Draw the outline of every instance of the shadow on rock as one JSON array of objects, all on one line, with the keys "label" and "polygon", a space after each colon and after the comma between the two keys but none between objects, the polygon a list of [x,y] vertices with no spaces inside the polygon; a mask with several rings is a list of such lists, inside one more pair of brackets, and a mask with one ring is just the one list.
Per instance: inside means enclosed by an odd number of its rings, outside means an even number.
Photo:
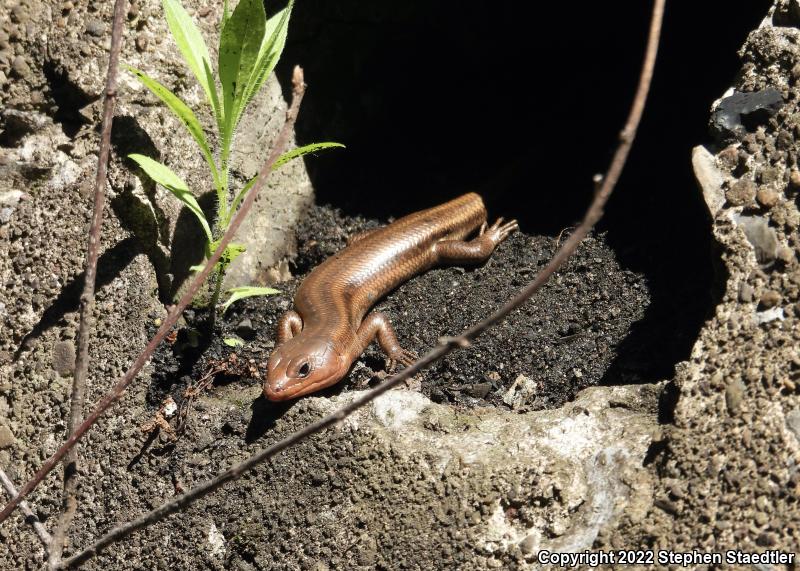
[{"label": "shadow on rock", "polygon": [[[14,355],[15,361],[26,350],[31,348],[34,342],[47,330],[58,323],[65,315],[78,309],[80,297],[84,286],[84,272],[82,272],[64,287],[56,298],[44,312],[40,320],[22,340]],[[96,289],[103,287],[119,276],[122,271],[140,252],[136,239],[131,237],[123,240],[104,252],[98,259]]]},{"label": "shadow on rock", "polygon": [[279,403],[269,401],[262,395],[253,401],[251,408],[253,412],[251,420],[247,428],[245,439],[248,444],[252,443],[259,439],[270,430],[281,417],[292,408],[296,401],[281,402]]}]

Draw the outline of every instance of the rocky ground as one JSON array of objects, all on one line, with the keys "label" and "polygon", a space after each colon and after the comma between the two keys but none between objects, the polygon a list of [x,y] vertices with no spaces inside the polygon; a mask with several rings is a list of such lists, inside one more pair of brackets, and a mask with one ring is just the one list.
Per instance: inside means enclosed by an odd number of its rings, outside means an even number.
[{"label": "rocky ground", "polygon": [[[754,95],[725,94],[710,118],[716,144],[697,148],[692,159],[719,250],[722,299],[700,333],[689,360],[676,364],[674,377],[649,384],[647,332],[636,329],[650,302],[647,282],[621,266],[601,235],[592,237],[541,294],[469,350],[452,355],[401,390],[393,391],[335,428],[298,446],[187,510],[110,548],[86,568],[384,569],[453,568],[533,568],[537,550],[579,551],[592,548],[798,551],[800,536],[800,359],[799,166],[796,159],[800,137],[800,11],[793,1],[779,0],[766,22],[746,39],[736,90]],[[95,129],[110,6],[100,3],[0,0],[0,27],[0,375],[0,465],[20,484],[63,440],[75,347],[76,315],[97,140]],[[117,523],[137,516],[349,401],[383,376],[382,356],[371,347],[343,383],[325,393],[278,407],[260,397],[261,364],[274,344],[274,326],[302,277],[361,228],[387,222],[347,216],[328,206],[311,207],[312,190],[299,162],[276,176],[245,236],[256,238],[236,280],[277,282],[282,295],[238,303],[227,313],[210,344],[194,343],[190,328],[202,326],[203,312],[189,313],[172,343],[164,345],[124,398],[82,442],[80,503],[69,550],[85,545]],[[96,335],[92,346],[88,401],[95,402],[142,348],[197,254],[175,203],[132,171],[123,153],[148,149],[182,170],[192,186],[203,188],[201,162],[174,121],[129,79],[122,80],[99,279]],[[481,268],[438,268],[398,288],[378,307],[389,315],[406,347],[418,352],[480,318],[524,284],[548,258],[560,238],[517,233]],[[191,101],[198,96],[177,63],[156,0],[131,3],[124,59],[155,74]],[[265,126],[245,136],[234,175],[244,180],[255,169],[275,128],[272,111],[281,95],[273,80],[246,123]],[[17,514],[0,528],[0,567],[40,569],[45,552],[27,523]],[[29,498],[39,519],[52,528],[60,507],[59,478],[54,474]],[[212,33],[219,11],[185,1],[206,35]],[[201,386],[205,373],[223,365],[228,369]],[[178,410],[161,409],[168,395]],[[159,410],[167,423],[155,430]]]}]

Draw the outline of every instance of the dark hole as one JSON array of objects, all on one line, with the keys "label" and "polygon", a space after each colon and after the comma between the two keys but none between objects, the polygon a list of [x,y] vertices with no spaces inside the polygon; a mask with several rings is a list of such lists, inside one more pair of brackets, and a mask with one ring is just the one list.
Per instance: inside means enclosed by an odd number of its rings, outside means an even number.
[{"label": "dark hole", "polygon": [[[627,114],[641,63],[651,8],[650,2],[584,3],[567,17],[560,4],[533,3],[524,11],[521,3],[469,2],[332,2],[309,0],[296,4],[289,41],[277,73],[287,94],[292,65],[302,64],[309,87],[297,127],[298,143],[332,140],[347,144],[347,149],[306,160],[320,202],[334,205],[348,214],[387,219],[441,202],[472,189],[482,193],[492,214],[518,218],[525,233],[555,235],[579,221],[593,193],[592,175],[605,170]],[[691,171],[691,147],[712,141],[708,133],[709,106],[733,82],[740,65],[736,51],[768,10],[768,0],[730,6],[724,2],[672,3],[667,7],[662,46],[646,114],[622,178],[600,227],[624,268],[645,275],[652,303],[619,349],[620,357],[604,377],[604,383],[620,382],[627,368],[637,368],[636,379],[656,380],[671,376],[675,362],[686,359],[703,323],[718,300],[709,220]]]}]

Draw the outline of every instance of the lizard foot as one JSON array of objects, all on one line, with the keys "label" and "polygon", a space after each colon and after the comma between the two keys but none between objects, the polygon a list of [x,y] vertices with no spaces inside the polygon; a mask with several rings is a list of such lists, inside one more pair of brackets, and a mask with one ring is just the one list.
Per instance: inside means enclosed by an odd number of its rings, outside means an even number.
[{"label": "lizard foot", "polygon": [[480,230],[480,235],[487,235],[496,244],[498,244],[506,239],[508,236],[519,228],[517,220],[512,220],[503,224],[505,218],[501,217],[491,226],[487,228],[486,222],[483,224]]},{"label": "lizard foot", "polygon": [[399,349],[388,356],[386,363],[386,368],[388,372],[393,373],[396,369],[398,364],[402,364],[405,368],[414,363],[418,358],[416,353],[402,349]]}]

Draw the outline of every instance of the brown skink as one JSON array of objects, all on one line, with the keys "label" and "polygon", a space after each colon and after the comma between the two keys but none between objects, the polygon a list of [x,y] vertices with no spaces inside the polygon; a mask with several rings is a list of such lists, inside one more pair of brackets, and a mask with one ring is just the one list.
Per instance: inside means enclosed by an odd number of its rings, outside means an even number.
[{"label": "brown skink", "polygon": [[[278,322],[278,345],[269,358],[267,380],[264,385],[264,394],[270,401],[283,401],[312,393],[335,384],[346,375],[352,364],[375,339],[388,357],[387,363],[390,373],[398,363],[408,366],[416,357],[401,347],[388,319],[379,312],[366,313],[378,300],[403,282],[437,265],[481,262],[487,259],[498,244],[517,228],[517,221],[504,223],[502,218],[487,228],[487,214],[481,196],[470,192],[441,205],[408,215],[388,225],[353,236],[345,248],[316,267],[301,284],[294,298],[295,309],[284,314]],[[471,240],[465,239],[477,229],[479,233]]]}]

